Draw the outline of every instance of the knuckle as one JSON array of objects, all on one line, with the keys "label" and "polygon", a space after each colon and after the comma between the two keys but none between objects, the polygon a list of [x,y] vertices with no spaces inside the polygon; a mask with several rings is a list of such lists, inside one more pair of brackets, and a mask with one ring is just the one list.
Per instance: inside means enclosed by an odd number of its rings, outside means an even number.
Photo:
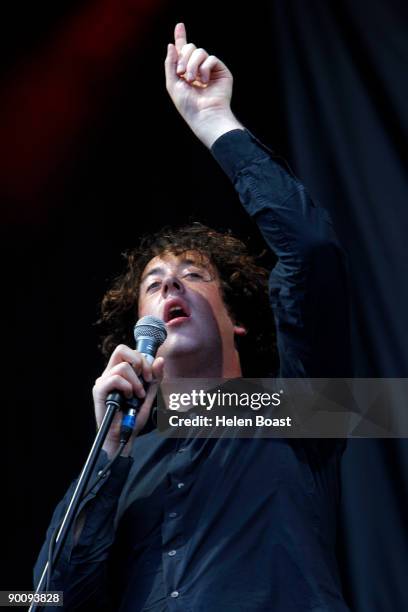
[{"label": "knuckle", "polygon": [[192,43],[188,43],[184,45],[181,50],[181,54],[184,55],[196,49],[196,46]]},{"label": "knuckle", "polygon": [[128,348],[125,344],[121,343],[122,344],[117,345],[116,349],[115,347],[114,353],[118,354],[123,352]]},{"label": "knuckle", "polygon": [[122,391],[126,392],[130,390],[131,390],[131,386],[129,382],[121,376],[117,374],[112,376],[109,386],[111,390],[117,388]]},{"label": "knuckle", "polygon": [[135,372],[137,375],[143,368],[143,363],[141,359],[136,360],[135,358],[129,366],[133,372]]},{"label": "knuckle", "polygon": [[103,385],[103,381],[102,377],[98,377],[95,381],[93,386],[92,389],[92,393],[94,394],[99,392]]},{"label": "knuckle", "polygon": [[115,371],[119,374],[125,374],[129,371],[130,365],[128,362],[122,361],[124,362],[122,362],[116,366]]}]

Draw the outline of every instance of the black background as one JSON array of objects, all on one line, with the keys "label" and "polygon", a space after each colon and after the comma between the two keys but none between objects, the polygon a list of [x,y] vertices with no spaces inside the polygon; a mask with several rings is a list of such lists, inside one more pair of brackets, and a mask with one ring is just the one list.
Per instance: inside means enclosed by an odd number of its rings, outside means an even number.
[{"label": "black background", "polygon": [[[176,21],[185,21],[190,40],[223,58],[235,76],[233,108],[242,122],[288,161],[315,198],[331,212],[340,238],[350,257],[355,375],[362,377],[408,377],[407,318],[408,305],[407,204],[407,7],[402,1],[273,0],[253,2],[241,8],[230,3],[102,0],[92,2],[59,2],[51,6],[14,4],[2,9],[0,131],[3,273],[3,428],[3,499],[5,539],[1,590],[31,589],[31,568],[42,541],[53,508],[84,462],[94,434],[91,387],[103,366],[95,325],[99,302],[111,278],[121,270],[121,253],[142,235],[164,225],[199,220],[222,230],[230,228],[259,252],[263,242],[243,212],[231,185],[208,153],[179,118],[165,91],[162,63]],[[346,595],[353,609],[359,612],[399,612],[407,609],[407,441],[351,440],[343,461],[343,502],[339,552]]]}]

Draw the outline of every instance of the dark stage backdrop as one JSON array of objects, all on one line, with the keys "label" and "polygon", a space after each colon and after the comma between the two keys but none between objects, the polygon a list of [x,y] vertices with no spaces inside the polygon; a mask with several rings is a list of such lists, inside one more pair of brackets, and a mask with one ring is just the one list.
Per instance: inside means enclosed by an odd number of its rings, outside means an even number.
[{"label": "dark stage backdrop", "polygon": [[[47,9],[36,4],[8,7],[1,22],[0,193],[2,202],[3,320],[3,414],[2,447],[5,451],[3,498],[5,538],[1,589],[31,589],[31,567],[42,542],[51,511],[85,460],[94,432],[90,389],[102,366],[95,323],[99,302],[108,282],[121,268],[121,253],[142,235],[163,225],[199,220],[221,229],[230,228],[259,252],[263,242],[242,211],[232,187],[204,148],[194,138],[173,109],[165,91],[162,64],[175,21],[185,20],[191,39],[224,59],[235,75],[234,108],[239,118],[261,139],[284,156],[318,201],[330,210],[350,261],[355,375],[365,377],[408,377],[407,155],[408,93],[406,74],[408,48],[406,3],[396,1],[260,0],[240,9],[235,4],[123,0],[59,1]],[[401,612],[408,610],[407,577],[408,451],[406,441],[352,440],[343,461],[343,501],[339,553],[346,597],[355,612]]]}]

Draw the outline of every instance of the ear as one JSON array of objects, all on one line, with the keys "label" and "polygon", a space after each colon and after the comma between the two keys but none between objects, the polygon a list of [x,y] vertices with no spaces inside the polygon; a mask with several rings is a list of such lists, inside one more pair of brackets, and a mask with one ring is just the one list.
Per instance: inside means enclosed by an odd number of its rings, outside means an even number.
[{"label": "ear", "polygon": [[234,335],[239,336],[244,336],[247,334],[247,330],[245,327],[238,325],[234,325]]}]

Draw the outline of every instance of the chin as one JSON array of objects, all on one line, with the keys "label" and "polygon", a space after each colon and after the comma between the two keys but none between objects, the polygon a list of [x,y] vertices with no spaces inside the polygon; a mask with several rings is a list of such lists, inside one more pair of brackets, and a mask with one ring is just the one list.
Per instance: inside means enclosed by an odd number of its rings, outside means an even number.
[{"label": "chin", "polygon": [[171,336],[169,335],[164,343],[158,352],[158,356],[162,356],[167,359],[175,358],[179,358],[185,356],[191,355],[199,351],[200,347],[198,343],[190,337],[185,337],[177,335]]}]

